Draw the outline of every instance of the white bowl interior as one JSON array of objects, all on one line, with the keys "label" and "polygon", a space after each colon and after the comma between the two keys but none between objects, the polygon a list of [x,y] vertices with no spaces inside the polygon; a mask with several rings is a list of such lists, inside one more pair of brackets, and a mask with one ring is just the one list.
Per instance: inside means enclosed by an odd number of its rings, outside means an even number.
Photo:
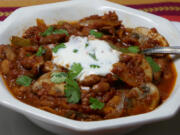
[{"label": "white bowl interior", "polygon": [[[36,24],[36,18],[44,19],[47,24],[51,24],[55,23],[59,20],[63,20],[74,21],[90,15],[97,14],[102,15],[109,11],[116,11],[120,20],[123,20],[123,24],[127,27],[133,27],[142,26],[152,28],[150,27],[155,27],[168,41],[170,45],[175,46],[180,45],[180,35],[170,22],[162,18],[146,13],[115,4],[108,2],[104,1],[86,0],[77,0],[79,1],[74,1],[38,6],[28,7],[20,9],[15,12],[3,22],[0,31],[0,44],[5,44],[9,43],[11,35],[22,35],[23,31],[27,28]],[[124,124],[148,121],[150,121],[171,116],[176,112],[178,107],[180,103],[180,76],[179,78],[180,70],[180,60],[176,60],[175,62],[178,74],[175,88],[170,96],[166,102],[155,110],[149,113],[145,114],[138,115],[125,118],[121,118],[113,120],[85,123],[87,122],[78,122],[70,120],[45,112],[22,103],[14,98],[9,92],[6,88],[1,79],[0,82],[0,103],[15,110],[27,115],[27,114],[42,120],[49,120],[49,122],[55,123],[61,125],[65,125],[68,127],[80,128],[85,129],[81,123],[89,125],[86,128],[88,129],[108,127],[110,127],[114,125],[119,126]],[[61,120],[65,122],[63,124]],[[96,123],[96,125],[93,124]]]}]

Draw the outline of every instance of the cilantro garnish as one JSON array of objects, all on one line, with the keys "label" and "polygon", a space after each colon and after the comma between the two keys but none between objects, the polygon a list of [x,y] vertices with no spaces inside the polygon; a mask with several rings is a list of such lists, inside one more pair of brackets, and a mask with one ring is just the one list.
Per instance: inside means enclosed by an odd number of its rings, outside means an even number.
[{"label": "cilantro garnish", "polygon": [[138,46],[131,46],[127,48],[120,48],[119,50],[124,53],[138,53],[140,50]]},{"label": "cilantro garnish", "polygon": [[98,99],[90,97],[89,101],[90,105],[91,103],[90,108],[96,110],[97,109],[101,110],[104,106],[104,103],[100,102]]},{"label": "cilantro garnish", "polygon": [[103,33],[95,31],[96,30],[90,30],[89,34],[90,32],[90,36],[91,35],[95,36],[97,38],[101,38],[103,35]]},{"label": "cilantro garnish", "polygon": [[78,103],[80,100],[81,95],[79,86],[77,82],[73,79],[69,78],[68,78],[64,81],[66,82],[65,89],[65,96],[67,97],[67,101],[70,103]]},{"label": "cilantro garnish", "polygon": [[56,30],[55,30],[51,33],[54,34],[66,34],[68,37],[69,35],[67,31],[68,30],[62,29],[58,29]]},{"label": "cilantro garnish", "polygon": [[91,64],[90,67],[93,68],[100,68],[100,66],[99,65]]},{"label": "cilantro garnish", "polygon": [[78,103],[80,99],[80,89],[78,83],[74,80],[82,70],[83,69],[80,63],[74,63],[71,67],[70,71],[68,72],[68,76],[65,81],[66,82],[65,89],[65,94],[69,103]]},{"label": "cilantro garnish", "polygon": [[82,70],[82,68],[81,64],[77,63],[73,63],[73,66],[72,64],[71,68],[68,73],[62,72],[53,72],[51,75],[51,81],[55,83],[59,83],[63,82],[67,83],[65,85],[65,96],[67,97],[67,101],[70,103],[78,103],[80,99],[81,95],[79,86],[75,79]]},{"label": "cilantro garnish", "polygon": [[42,54],[43,54],[47,51],[42,47],[44,46],[40,46],[37,52],[36,51],[36,56],[42,56]]},{"label": "cilantro garnish", "polygon": [[52,50],[55,54],[60,48],[66,48],[65,44],[63,43],[60,44],[55,46]]},{"label": "cilantro garnish", "polygon": [[148,56],[144,58],[146,59],[146,60],[150,65],[154,73],[155,72],[159,72],[161,70],[159,66],[152,58],[153,57]]},{"label": "cilantro garnish", "polygon": [[27,57],[31,56],[31,54],[27,53],[29,54],[26,54]]},{"label": "cilantro garnish", "polygon": [[83,69],[80,63],[73,63],[73,65],[71,67],[70,71],[68,73],[68,77],[74,79],[75,79],[82,70]]},{"label": "cilantro garnish", "polygon": [[31,78],[25,75],[23,75],[19,76],[16,80],[16,84],[24,86],[29,86],[31,84],[32,80]]},{"label": "cilantro garnish", "polygon": [[120,48],[112,44],[109,44],[111,48],[116,50],[119,51],[121,51],[119,50],[123,48]]},{"label": "cilantro garnish", "polygon": [[54,29],[54,27],[53,26],[49,26],[45,32],[44,32],[40,34],[44,37],[52,34],[52,33]]},{"label": "cilantro garnish", "polygon": [[95,60],[97,61],[97,59],[95,53],[89,53],[89,56]]},{"label": "cilantro garnish", "polygon": [[138,46],[130,46],[129,48],[128,46],[128,51],[132,53],[138,53],[140,50]]},{"label": "cilantro garnish", "polygon": [[119,48],[116,46],[112,44],[110,44],[111,48],[122,52],[125,53],[136,53],[140,52],[140,50],[138,46],[131,46],[127,48]]},{"label": "cilantro garnish", "polygon": [[51,82],[57,83],[60,83],[65,81],[67,77],[67,73],[63,72],[53,72],[51,75],[51,80],[50,78]]},{"label": "cilantro garnish", "polygon": [[41,33],[42,36],[45,37],[52,34],[67,34],[65,35],[69,36],[68,31],[64,29],[56,29],[55,31],[53,26],[49,26],[45,32]]},{"label": "cilantro garnish", "polygon": [[85,45],[85,47],[86,49],[89,45],[87,42]]},{"label": "cilantro garnish", "polygon": [[120,48],[119,51],[121,51],[123,53],[129,53],[128,49],[126,48]]},{"label": "cilantro garnish", "polygon": [[78,52],[78,49],[74,49],[73,52],[76,53]]}]

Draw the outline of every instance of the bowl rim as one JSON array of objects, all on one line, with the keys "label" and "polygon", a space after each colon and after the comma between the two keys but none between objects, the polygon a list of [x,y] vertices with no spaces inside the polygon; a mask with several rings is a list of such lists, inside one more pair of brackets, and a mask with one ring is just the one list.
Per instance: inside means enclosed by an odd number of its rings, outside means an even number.
[{"label": "bowl rim", "polygon": [[[15,98],[9,99],[3,98],[3,97],[0,93],[0,104],[4,106],[20,113],[23,114],[28,117],[32,117],[38,120],[55,125],[63,127],[68,129],[72,129],[78,131],[86,131],[99,130],[103,129],[104,130],[123,127],[134,125],[140,125],[151,122],[163,119],[172,117],[177,111],[179,107],[179,105],[173,103],[180,100],[177,96],[179,94],[180,96],[180,90],[173,96],[175,97],[170,100],[168,100],[154,110],[150,112],[142,114],[131,116],[113,119],[98,121],[94,121],[88,122],[78,121],[70,119],[50,113],[39,109],[21,102]],[[107,6],[113,8],[120,8],[124,10],[127,10],[127,12],[131,12],[133,14],[137,14],[142,17],[149,18],[157,21],[158,20],[162,22],[160,23],[164,23],[173,29],[176,34],[180,36],[178,32],[171,23],[167,20],[158,16],[134,9],[110,2],[103,0],[93,0],[94,1],[98,4],[105,6]],[[69,1],[59,2],[51,4],[46,4],[34,6],[20,8],[18,9],[14,12],[1,23],[2,29],[6,29],[7,28],[9,23],[12,19],[16,19],[16,15],[21,13],[26,10],[33,9],[31,8],[36,9],[51,6],[51,7],[56,6],[66,6],[77,3],[85,3],[92,2],[92,0],[75,0],[77,1]],[[171,108],[167,110],[167,107],[171,107]],[[7,87],[6,89],[2,89],[7,91]]]}]

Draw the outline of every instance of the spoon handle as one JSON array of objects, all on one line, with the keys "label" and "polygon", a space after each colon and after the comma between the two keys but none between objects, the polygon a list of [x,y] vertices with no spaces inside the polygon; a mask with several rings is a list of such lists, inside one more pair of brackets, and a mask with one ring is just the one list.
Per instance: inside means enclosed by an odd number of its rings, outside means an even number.
[{"label": "spoon handle", "polygon": [[143,50],[142,53],[147,54],[157,54],[155,53],[164,54],[180,54],[180,46],[172,46],[170,47],[159,47],[147,49]]}]

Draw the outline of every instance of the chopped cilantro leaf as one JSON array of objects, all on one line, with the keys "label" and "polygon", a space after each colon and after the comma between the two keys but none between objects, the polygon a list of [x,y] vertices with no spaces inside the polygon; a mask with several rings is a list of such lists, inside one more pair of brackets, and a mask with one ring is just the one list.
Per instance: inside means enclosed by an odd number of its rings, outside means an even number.
[{"label": "chopped cilantro leaf", "polygon": [[61,83],[65,81],[67,77],[67,73],[63,72],[53,72],[51,75],[51,80],[50,78],[51,82],[56,83]]},{"label": "chopped cilantro leaf", "polygon": [[69,78],[75,79],[82,70],[83,69],[80,63],[73,63],[73,65],[71,67],[70,71],[68,73]]},{"label": "chopped cilantro leaf", "polygon": [[67,97],[67,101],[70,103],[78,103],[80,100],[81,95],[79,86],[77,82],[73,79],[69,78],[68,78],[64,81],[66,81],[65,90],[65,96]]},{"label": "chopped cilantro leaf", "polygon": [[120,48],[119,50],[124,53],[138,53],[140,50],[138,46],[131,46],[127,48]]},{"label": "chopped cilantro leaf", "polygon": [[67,31],[68,30],[62,29],[59,29],[55,30],[51,33],[54,34],[66,34],[68,36],[69,35]]},{"label": "chopped cilantro leaf", "polygon": [[36,51],[36,56],[42,56],[42,54],[43,54],[47,51],[42,47],[44,46],[40,46],[37,52]]},{"label": "chopped cilantro leaf", "polygon": [[95,31],[96,30],[90,30],[89,34],[90,32],[90,36],[91,35],[95,36],[97,38],[101,38],[103,35],[103,33]]},{"label": "chopped cilantro leaf", "polygon": [[129,53],[128,49],[126,48],[120,48],[120,51],[123,53]]},{"label": "chopped cilantro leaf", "polygon": [[116,50],[119,51],[120,51],[121,48],[119,48],[116,46],[112,44],[109,44],[111,48]]},{"label": "chopped cilantro leaf", "polygon": [[90,108],[96,110],[97,109],[101,110],[104,106],[104,103],[100,102],[98,99],[90,97],[89,101],[90,105],[91,103]]},{"label": "chopped cilantro leaf", "polygon": [[89,56],[95,60],[97,61],[97,59],[95,53],[89,53]]},{"label": "chopped cilantro leaf", "polygon": [[78,49],[74,49],[73,52],[76,53],[78,52]]},{"label": "chopped cilantro leaf", "polygon": [[138,46],[130,46],[129,48],[128,46],[128,51],[132,53],[138,53],[140,51]]},{"label": "chopped cilantro leaf", "polygon": [[93,68],[100,68],[100,66],[99,65],[91,64],[90,67]]},{"label": "chopped cilantro leaf", "polygon": [[53,26],[49,26],[47,30],[44,32],[40,34],[44,37],[52,34],[52,33],[54,29],[54,27]]},{"label": "chopped cilantro leaf", "polygon": [[60,44],[55,46],[52,50],[55,54],[60,48],[66,48],[65,44],[63,43]]},{"label": "chopped cilantro leaf", "polygon": [[70,103],[78,103],[80,100],[81,95],[79,86],[77,82],[75,81],[75,77],[81,72],[82,68],[80,64],[78,63],[74,63],[71,68],[69,72],[68,73],[62,72],[53,72],[51,75],[51,81],[55,83],[59,83],[63,82],[67,83],[65,85],[65,96],[67,97],[67,101]]},{"label": "chopped cilantro leaf", "polygon": [[26,54],[27,57],[31,56],[31,54],[27,53],[29,54]]},{"label": "chopped cilantro leaf", "polygon": [[30,85],[32,81],[33,80],[29,77],[25,75],[23,75],[19,76],[16,80],[16,84],[24,86],[30,86]]},{"label": "chopped cilantro leaf", "polygon": [[155,72],[159,72],[161,70],[159,66],[152,58],[153,57],[148,56],[144,58],[146,59],[146,60],[150,65],[154,73]]},{"label": "chopped cilantro leaf", "polygon": [[78,83],[74,80],[82,70],[82,68],[81,64],[77,63],[74,63],[71,67],[70,71],[68,72],[68,76],[65,81],[66,82],[65,89],[65,94],[69,103],[78,103],[80,99],[81,95],[80,90]]},{"label": "chopped cilantro leaf", "polygon": [[49,26],[46,31],[45,31],[42,33],[40,34],[44,37],[45,37],[52,34],[66,34],[68,37],[69,35],[67,31],[68,30],[62,29],[56,29],[55,31],[53,26]]},{"label": "chopped cilantro leaf", "polygon": [[85,45],[85,47],[86,49],[89,45],[87,42]]}]

